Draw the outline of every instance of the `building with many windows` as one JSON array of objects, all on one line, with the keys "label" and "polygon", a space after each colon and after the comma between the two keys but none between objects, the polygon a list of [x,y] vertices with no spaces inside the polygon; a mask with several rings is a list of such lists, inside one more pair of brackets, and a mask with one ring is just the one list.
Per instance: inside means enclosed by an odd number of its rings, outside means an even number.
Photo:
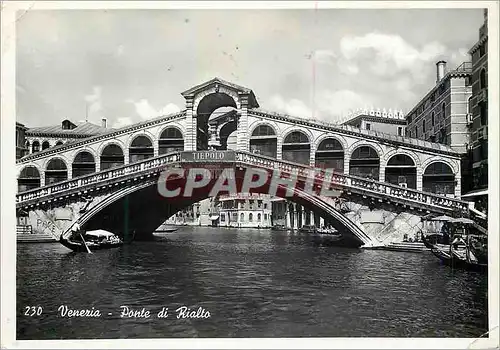
[{"label": "building with many windows", "polygon": [[219,197],[220,204],[219,209],[219,227],[237,227],[260,228],[270,228],[272,225],[272,215],[271,198],[269,195],[259,194],[239,194],[235,195],[225,195]]},{"label": "building with many windows", "polygon": [[488,37],[487,10],[484,10],[484,23],[479,30],[479,39],[469,51],[472,58],[472,76],[471,80],[472,90],[472,96],[469,102],[469,110],[471,114],[470,141],[470,146],[472,155],[470,163],[472,175],[473,191],[462,196],[466,198],[474,198],[479,209],[487,209],[488,169]]},{"label": "building with many windows", "polygon": [[[472,94],[472,62],[465,62],[455,69],[448,71],[445,61],[438,61],[436,65],[436,84],[416,105],[406,116],[407,126],[406,136],[432,142],[440,143],[451,147],[462,155],[461,168],[461,193],[467,192],[470,188],[472,181],[469,169],[470,137],[470,127],[472,120],[470,116],[469,105]],[[450,192],[454,184],[449,181],[454,175],[449,168],[434,168],[439,165],[426,169],[424,176],[433,177],[432,187],[426,187],[424,182],[423,190],[446,194]]]},{"label": "building with many windows", "polygon": [[464,62],[458,68],[447,71],[446,61],[440,61],[436,63],[437,69],[437,75],[436,84],[416,105],[406,116],[407,126],[407,136],[428,141],[441,143],[449,146],[461,153],[466,154],[469,148],[469,130],[468,126],[471,121],[469,117],[469,100],[472,95],[471,79],[472,71],[472,66],[471,62]]},{"label": "building with many windows", "polygon": [[381,110],[371,108],[370,110],[366,109],[359,110],[354,113],[354,116],[349,118],[341,123],[343,125],[350,125],[361,129],[377,131],[378,132],[391,134],[399,136],[405,136],[406,120],[402,111],[400,111],[389,109],[388,112],[385,108]]}]

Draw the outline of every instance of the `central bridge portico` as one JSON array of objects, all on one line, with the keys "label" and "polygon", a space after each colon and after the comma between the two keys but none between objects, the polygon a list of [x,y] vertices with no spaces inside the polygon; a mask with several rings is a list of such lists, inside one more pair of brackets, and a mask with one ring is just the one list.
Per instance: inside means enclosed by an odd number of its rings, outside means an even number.
[{"label": "central bridge portico", "polygon": [[[104,134],[61,145],[24,157],[17,162],[18,186],[17,206],[34,227],[57,226],[63,232],[71,223],[87,218],[88,224],[97,225],[99,211],[119,200],[132,197],[133,193],[146,193],[166,165],[187,168],[191,162],[204,162],[214,167],[221,166],[220,154],[235,160],[223,164],[240,169],[257,166],[270,171],[274,169],[302,172],[315,168],[332,168],[336,171],[333,181],[350,205],[351,213],[341,214],[333,199],[307,196],[299,193],[292,199],[325,215],[336,217],[338,225],[344,228],[350,225],[351,231],[362,230],[355,235],[362,244],[373,244],[362,223],[354,217],[359,208],[380,208],[397,216],[403,211],[424,214],[429,212],[468,215],[467,203],[460,201],[460,155],[446,146],[399,136],[390,135],[265,111],[260,108],[253,92],[249,89],[216,78],[183,92],[187,107],[181,112],[153,119]],[[172,214],[189,203],[185,202],[176,206],[160,207]],[[387,215],[385,227],[398,218]],[[342,218],[351,215],[350,224]],[[39,225],[40,221],[53,223]],[[229,151],[220,153],[208,150]],[[222,106],[227,109],[220,113]]]}]

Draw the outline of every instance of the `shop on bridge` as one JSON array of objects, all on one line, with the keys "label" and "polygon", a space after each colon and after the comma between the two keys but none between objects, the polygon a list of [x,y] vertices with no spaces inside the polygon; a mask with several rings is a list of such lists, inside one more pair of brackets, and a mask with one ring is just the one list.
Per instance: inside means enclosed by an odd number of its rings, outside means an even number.
[{"label": "shop on bridge", "polygon": [[181,132],[179,129],[172,127],[167,127],[161,134],[159,138],[158,144],[159,148],[159,155],[166,154],[171,152],[184,151],[184,140]]},{"label": "shop on bridge", "polygon": [[129,148],[129,163],[139,162],[146,159],[154,157],[154,149],[151,140],[146,136],[141,135],[136,137],[132,142]]},{"label": "shop on bridge", "polygon": [[40,174],[37,168],[33,166],[27,166],[22,170],[18,179],[18,192],[22,192],[37,188],[41,186]]},{"label": "shop on bridge", "polygon": [[452,170],[450,166],[442,162],[436,162],[427,166],[424,172],[423,177],[423,191],[443,195],[454,195],[455,191],[456,182],[455,181],[455,175]]},{"label": "shop on bridge", "polygon": [[270,126],[266,125],[258,125],[254,130],[250,139],[250,152],[258,154],[275,158],[277,157],[277,137],[275,132]]},{"label": "shop on bridge", "polygon": [[385,181],[392,184],[409,188],[416,189],[416,185],[417,171],[416,166],[412,158],[404,154],[399,154],[390,158],[386,166],[385,173]]},{"label": "shop on bridge", "polygon": [[45,184],[47,185],[67,180],[68,178],[68,174],[67,167],[65,163],[62,159],[56,158],[52,158],[49,162],[45,171]]},{"label": "shop on bridge", "polygon": [[96,166],[94,156],[90,152],[86,151],[80,151],[76,156],[72,164],[72,177],[74,178],[94,173],[96,170]]},{"label": "shop on bridge", "polygon": [[349,174],[374,180],[379,181],[380,161],[378,154],[375,149],[369,146],[360,146],[354,150],[351,156],[349,166]]},{"label": "shop on bridge", "polygon": [[120,146],[114,144],[110,144],[105,147],[101,154],[100,161],[100,167],[101,171],[120,166],[124,164],[124,156],[123,151]]},{"label": "shop on bridge", "polygon": [[308,165],[310,164],[310,142],[307,136],[302,132],[298,131],[294,131],[285,137],[282,147],[282,159],[287,161],[291,161],[297,163]]},{"label": "shop on bridge", "polygon": [[344,172],[344,150],[342,146],[338,140],[331,138],[329,138],[322,141],[319,145],[315,155],[315,166],[321,168],[329,169],[333,169],[337,172],[342,173]]}]

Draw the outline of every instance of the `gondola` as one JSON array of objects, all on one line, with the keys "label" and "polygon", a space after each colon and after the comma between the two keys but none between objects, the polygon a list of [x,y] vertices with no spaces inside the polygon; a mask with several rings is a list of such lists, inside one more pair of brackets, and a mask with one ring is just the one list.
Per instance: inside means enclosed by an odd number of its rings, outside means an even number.
[{"label": "gondola", "polygon": [[422,239],[426,247],[430,248],[433,255],[440,260],[442,264],[456,268],[461,268],[470,270],[483,271],[487,270],[487,249],[484,244],[476,244],[486,237],[485,235],[477,235],[466,232],[465,227],[472,224],[470,219],[465,219],[461,218],[457,219],[450,218],[446,220],[442,220],[453,226],[453,224],[462,225],[463,233],[453,227],[453,231],[458,232],[453,235],[453,241],[449,244],[441,244],[430,240],[431,236],[436,236],[435,234],[428,236],[422,234]]},{"label": "gondola", "polygon": [[70,249],[76,252],[90,252],[98,250],[110,249],[119,247],[123,245],[123,241],[115,235],[107,231],[101,230],[94,231],[89,231],[85,232],[75,231],[70,238],[66,238],[62,235],[59,240],[61,244]]}]

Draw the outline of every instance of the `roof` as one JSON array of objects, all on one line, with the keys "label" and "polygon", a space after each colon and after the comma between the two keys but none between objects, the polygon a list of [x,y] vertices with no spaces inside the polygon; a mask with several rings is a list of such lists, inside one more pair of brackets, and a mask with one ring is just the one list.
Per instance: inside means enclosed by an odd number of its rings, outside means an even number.
[{"label": "roof", "polygon": [[384,141],[393,142],[399,144],[433,150],[439,152],[445,152],[459,157],[461,153],[448,146],[443,144],[430,142],[404,136],[398,136],[393,134],[385,133],[378,131],[361,129],[348,125],[341,125],[310,118],[302,118],[259,109],[249,110],[249,113],[255,113],[277,119],[281,119],[293,123],[299,122],[314,127],[327,128],[335,132],[347,133],[360,136],[376,139],[380,141]]},{"label": "roof", "polygon": [[226,81],[217,77],[216,77],[208,81],[203,83],[195,86],[181,93],[185,97],[193,95],[203,90],[210,88],[214,85],[218,84],[226,87],[239,93],[244,94],[248,94],[249,98],[248,102],[249,108],[260,107],[253,92],[251,89]]},{"label": "roof", "polygon": [[114,130],[111,128],[104,128],[98,125],[88,122],[81,122],[73,129],[62,129],[61,124],[52,126],[47,126],[28,128],[27,132],[26,130],[27,135],[38,135],[42,134],[47,135],[62,135],[79,137],[84,136],[84,137],[89,136],[97,135],[107,133]]}]

